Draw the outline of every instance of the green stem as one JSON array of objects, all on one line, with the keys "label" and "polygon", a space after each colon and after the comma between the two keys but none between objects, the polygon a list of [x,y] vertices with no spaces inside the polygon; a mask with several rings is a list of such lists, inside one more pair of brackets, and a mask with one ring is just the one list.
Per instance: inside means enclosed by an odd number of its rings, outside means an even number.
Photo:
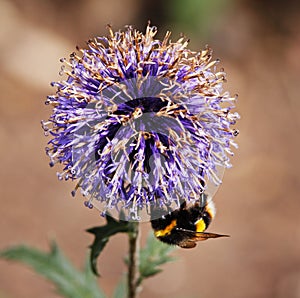
[{"label": "green stem", "polygon": [[139,223],[135,222],[131,222],[132,229],[130,233],[129,231],[129,250],[128,271],[128,298],[136,298],[137,296],[138,281],[139,265]]}]

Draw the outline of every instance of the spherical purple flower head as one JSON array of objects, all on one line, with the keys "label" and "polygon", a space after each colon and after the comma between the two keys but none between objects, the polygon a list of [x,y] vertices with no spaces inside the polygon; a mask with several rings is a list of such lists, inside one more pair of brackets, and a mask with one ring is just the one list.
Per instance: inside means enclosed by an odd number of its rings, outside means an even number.
[{"label": "spherical purple flower head", "polygon": [[122,214],[122,218],[128,220],[148,220],[155,217],[153,210],[157,207],[168,212],[179,207],[183,199],[192,202],[199,199],[210,183],[217,185],[221,184],[219,168],[230,167],[229,158],[236,130],[232,128],[239,116],[231,111],[234,107],[235,98],[222,90],[225,76],[224,70],[217,70],[217,61],[212,60],[212,51],[208,48],[199,52],[193,52],[187,49],[188,41],[183,38],[171,43],[169,31],[162,41],[154,39],[157,29],[148,25],[145,34],[128,27],[124,31],[114,32],[109,28],[109,37],[98,37],[88,41],[88,49],[77,49],[77,53],[72,53],[68,60],[62,59],[66,80],[52,83],[57,90],[55,95],[49,96],[45,104],[53,105],[53,112],[48,121],[43,123],[44,130],[52,136],[46,151],[50,158],[50,166],[59,163],[64,165],[63,171],[58,174],[59,179],[67,179],[78,180],[73,195],[78,188],[88,200],[84,203],[89,207],[96,206],[103,212],[118,217]]}]

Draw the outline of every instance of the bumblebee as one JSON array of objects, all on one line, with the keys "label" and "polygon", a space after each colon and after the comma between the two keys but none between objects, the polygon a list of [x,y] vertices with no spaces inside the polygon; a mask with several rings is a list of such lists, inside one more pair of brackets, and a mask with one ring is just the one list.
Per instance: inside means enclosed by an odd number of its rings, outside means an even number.
[{"label": "bumblebee", "polygon": [[154,233],[155,237],[161,241],[170,245],[176,245],[182,248],[193,248],[198,244],[195,242],[206,240],[212,238],[225,237],[229,237],[228,235],[224,235],[204,232],[208,227],[215,215],[215,209],[213,201],[208,199],[207,195],[203,194],[200,200],[188,207],[186,200],[181,204],[179,209],[173,211],[157,219],[150,220]]}]

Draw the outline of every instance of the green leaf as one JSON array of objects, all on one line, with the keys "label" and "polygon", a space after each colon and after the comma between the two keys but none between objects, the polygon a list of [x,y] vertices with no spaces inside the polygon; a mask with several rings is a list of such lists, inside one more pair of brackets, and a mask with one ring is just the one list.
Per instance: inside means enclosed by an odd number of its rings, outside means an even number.
[{"label": "green leaf", "polygon": [[100,254],[104,248],[108,241],[111,236],[118,233],[127,233],[131,232],[132,228],[132,224],[130,222],[122,221],[123,220],[117,221],[113,218],[109,216],[106,216],[107,224],[103,226],[90,228],[87,231],[95,236],[94,242],[90,246],[91,250],[90,259],[91,267],[94,274],[99,276],[97,268],[97,259]]},{"label": "green leaf", "polygon": [[175,260],[176,259],[169,254],[176,249],[175,247],[165,244],[157,240],[151,232],[147,239],[147,242],[145,248],[141,249],[140,254],[140,264],[139,268],[140,274],[138,282],[138,286],[146,278],[154,275],[162,271],[160,266],[168,262]]},{"label": "green leaf", "polygon": [[12,247],[4,251],[0,252],[0,257],[8,260],[19,261],[32,267],[35,271],[54,283],[59,293],[65,297],[76,298],[104,298],[105,296],[98,286],[94,276],[88,266],[83,272],[77,270],[63,254],[54,241],[52,242],[50,252],[46,253],[34,248],[23,245]]}]

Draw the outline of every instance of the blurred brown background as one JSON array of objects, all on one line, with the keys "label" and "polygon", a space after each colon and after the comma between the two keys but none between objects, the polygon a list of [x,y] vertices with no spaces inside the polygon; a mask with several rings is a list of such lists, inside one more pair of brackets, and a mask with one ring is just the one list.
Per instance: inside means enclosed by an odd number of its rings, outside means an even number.
[{"label": "blurred brown background", "polygon": [[[48,239],[55,238],[64,251],[78,267],[82,266],[88,244],[92,242],[92,237],[83,231],[87,228],[104,223],[97,211],[84,208],[80,195],[74,200],[69,193],[75,185],[58,181],[55,174],[57,169],[50,169],[44,150],[47,141],[40,126],[40,120],[49,117],[50,109],[44,105],[45,96],[54,92],[48,83],[59,79],[58,73],[60,68],[59,58],[66,57],[74,50],[76,45],[84,46],[84,41],[93,36],[106,34],[105,26],[110,22],[116,30],[129,23],[143,30],[148,20],[159,27],[159,36],[163,36],[167,29],[172,30],[174,40],[181,31],[191,38],[190,48],[197,50],[208,44],[214,49],[215,58],[221,58],[221,63],[228,75],[227,88],[233,93],[239,93],[238,110],[242,117],[238,124],[240,132],[237,141],[240,147],[233,160],[234,167],[226,172],[223,184],[214,198],[219,212],[209,231],[231,234],[231,238],[214,240],[199,244],[196,249],[186,251],[181,249],[176,250],[177,261],[165,266],[163,273],[145,282],[141,297],[209,298],[300,297],[300,199],[299,159],[300,103],[299,93],[300,75],[300,16],[299,1],[219,0],[170,0],[166,1],[112,0],[0,0],[0,88],[1,92],[0,119],[1,160],[0,179],[1,204],[0,215],[0,249],[19,243],[26,243],[42,249],[48,249]],[[59,297],[54,293],[52,285],[23,265],[0,260],[0,298],[38,297],[49,298]],[[108,294],[112,293],[114,286],[124,270],[122,258],[126,253],[127,239],[123,235],[112,238],[100,259],[102,278],[98,281]],[[150,228],[149,224],[143,224],[143,236],[147,234]]]}]

